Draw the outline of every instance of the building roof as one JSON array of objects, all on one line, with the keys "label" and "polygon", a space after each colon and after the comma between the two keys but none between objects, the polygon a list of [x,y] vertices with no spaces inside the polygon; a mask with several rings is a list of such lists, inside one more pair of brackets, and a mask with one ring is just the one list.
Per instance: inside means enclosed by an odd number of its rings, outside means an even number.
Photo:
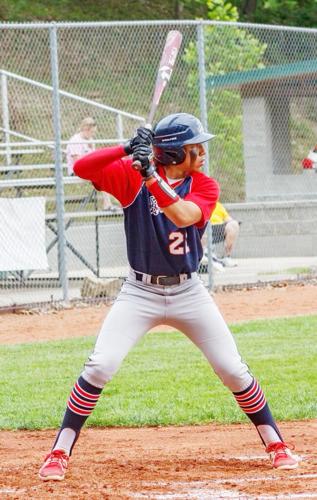
[{"label": "building roof", "polygon": [[272,84],[276,87],[277,83],[279,89],[288,90],[288,92],[294,91],[297,95],[299,87],[302,91],[305,86],[305,95],[317,95],[317,59],[313,60],[309,60],[299,61],[292,63],[270,66],[244,71],[238,71],[206,77],[206,88],[213,89],[234,88],[239,89],[245,94],[255,93],[266,94],[268,89],[272,92]]}]

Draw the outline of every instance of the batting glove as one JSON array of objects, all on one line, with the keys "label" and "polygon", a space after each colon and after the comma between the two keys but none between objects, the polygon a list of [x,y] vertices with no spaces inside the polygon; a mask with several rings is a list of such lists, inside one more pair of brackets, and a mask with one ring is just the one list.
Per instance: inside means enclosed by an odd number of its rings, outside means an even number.
[{"label": "batting glove", "polygon": [[138,170],[144,179],[146,180],[152,177],[152,176],[155,171],[155,167],[152,161],[152,150],[150,146],[145,144],[139,144],[134,147],[133,154],[133,161],[132,165],[134,169]]},{"label": "batting glove", "polygon": [[128,141],[124,146],[125,151],[127,155],[131,155],[136,147],[142,144],[150,146],[152,143],[154,135],[153,131],[150,129],[145,127],[141,127],[137,129],[137,135]]}]

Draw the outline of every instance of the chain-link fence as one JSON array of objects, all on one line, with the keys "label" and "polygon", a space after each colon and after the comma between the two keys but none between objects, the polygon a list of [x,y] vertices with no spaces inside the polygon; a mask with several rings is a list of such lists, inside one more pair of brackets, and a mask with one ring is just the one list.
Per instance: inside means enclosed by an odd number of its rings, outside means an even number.
[{"label": "chain-link fence", "polygon": [[[112,210],[105,210],[103,195],[93,190],[91,185],[69,174],[66,159],[67,145],[85,117],[92,117],[98,128],[89,143],[90,147],[121,143],[132,135],[148,114],[159,62],[168,31],[175,28],[182,32],[183,41],[170,82],[162,97],[155,119],[173,112],[183,111],[195,114],[216,137],[209,145],[208,172],[220,182],[222,201],[232,216],[241,222],[239,238],[232,255],[240,262],[256,258],[317,256],[317,153],[313,151],[317,143],[317,30],[300,29],[231,23],[189,22],[154,22],[9,24],[0,26],[1,141],[0,146],[0,208],[2,220],[0,224],[0,308],[15,304],[77,299],[85,300],[115,296],[127,270],[127,263],[122,212],[116,200],[112,199]],[[45,200],[45,218],[36,207]],[[23,205],[31,197],[34,204]]]}]

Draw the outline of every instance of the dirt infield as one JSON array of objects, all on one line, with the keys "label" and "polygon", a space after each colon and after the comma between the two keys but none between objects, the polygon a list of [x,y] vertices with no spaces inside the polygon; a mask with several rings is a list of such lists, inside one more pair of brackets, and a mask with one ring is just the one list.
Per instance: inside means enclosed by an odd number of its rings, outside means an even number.
[{"label": "dirt infield", "polygon": [[[317,314],[317,279],[315,284],[287,284],[279,283],[263,288],[252,287],[239,290],[220,292],[214,294],[214,298],[226,321],[230,323],[262,318],[264,319],[277,317],[312,314]],[[20,311],[15,314],[0,314],[0,344],[9,344],[59,339],[82,336],[92,336],[97,334],[104,318],[109,311],[111,307],[102,304],[97,306],[80,307],[57,311],[51,309],[45,313],[33,313],[29,311]],[[164,326],[158,326],[156,330],[169,329]]]},{"label": "dirt infield", "polygon": [[297,449],[306,459],[296,471],[273,471],[254,429],[247,425],[180,427],[131,429],[85,429],[75,449],[66,480],[61,483],[42,483],[36,476],[42,457],[52,444],[54,432],[35,432],[1,433],[1,456],[0,499],[9,498],[108,499],[202,499],[207,500],[225,498],[253,499],[268,498],[288,499],[303,498],[317,498],[317,458],[316,454],[317,422],[281,423],[282,432],[291,440],[296,439]]},{"label": "dirt infield", "polygon": [[[103,429],[84,429],[75,449],[66,480],[61,483],[42,483],[37,476],[41,460],[52,444],[56,431],[25,432],[0,432],[0,499],[44,499],[48,498],[65,499],[150,499],[156,500],[201,499],[208,500],[225,498],[258,500],[263,499],[304,499],[317,498],[317,420],[302,422],[282,422],[280,426],[286,440],[296,445],[296,450],[304,459],[299,469],[291,471],[276,471],[272,469],[255,430],[248,424],[223,426],[214,424],[188,427],[167,427],[132,429],[109,428]],[[215,299],[227,321],[232,322],[258,318],[311,314],[316,314],[317,285],[293,285],[217,293]],[[4,344],[96,334],[107,310],[106,306],[79,308],[43,314],[4,314],[0,316],[0,343]]]}]

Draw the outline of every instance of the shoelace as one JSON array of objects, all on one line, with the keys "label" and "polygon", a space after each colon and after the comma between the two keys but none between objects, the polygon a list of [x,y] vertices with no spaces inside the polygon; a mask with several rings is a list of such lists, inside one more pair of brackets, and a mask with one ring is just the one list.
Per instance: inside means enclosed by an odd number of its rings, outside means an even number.
[{"label": "shoelace", "polygon": [[285,451],[286,447],[287,448],[291,450],[295,449],[293,444],[289,444],[282,442],[275,442],[277,443],[273,443],[269,444],[266,450],[268,453],[274,452],[280,454],[286,454]]},{"label": "shoelace", "polygon": [[46,456],[45,460],[46,462],[49,458],[49,462],[47,463],[57,463],[61,461],[64,468],[65,464],[67,464],[68,458],[66,454],[58,450],[56,450],[51,453],[50,453]]}]

